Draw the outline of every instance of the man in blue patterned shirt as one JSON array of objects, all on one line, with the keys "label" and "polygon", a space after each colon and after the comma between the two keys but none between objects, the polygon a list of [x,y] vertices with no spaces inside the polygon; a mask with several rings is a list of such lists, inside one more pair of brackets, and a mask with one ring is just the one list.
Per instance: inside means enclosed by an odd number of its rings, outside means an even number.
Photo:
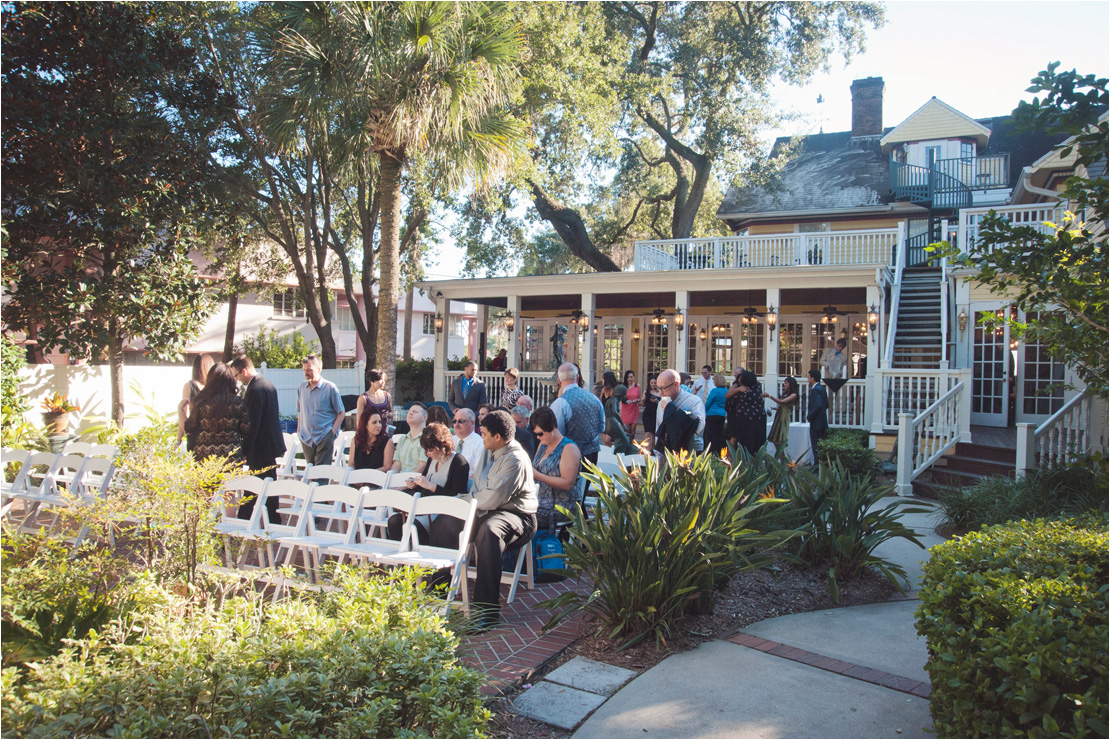
[{"label": "man in blue patterned shirt", "polygon": [[598,437],[604,429],[604,409],[600,400],[592,393],[578,385],[578,368],[572,363],[565,363],[558,368],[559,396],[550,406],[555,416],[559,431],[573,442],[580,450],[583,458],[596,464],[599,448]]}]

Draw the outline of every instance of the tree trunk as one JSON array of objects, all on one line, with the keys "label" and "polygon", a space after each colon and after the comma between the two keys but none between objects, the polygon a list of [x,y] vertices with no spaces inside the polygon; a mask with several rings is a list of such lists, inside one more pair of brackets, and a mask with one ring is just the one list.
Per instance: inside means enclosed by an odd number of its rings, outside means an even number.
[{"label": "tree trunk", "polygon": [[619,272],[620,268],[605,254],[600,251],[593,242],[581,217],[576,211],[557,201],[544,191],[541,186],[534,182],[529,182],[534,203],[540,216],[549,222],[572,253],[600,272]]},{"label": "tree trunk", "polygon": [[706,157],[699,156],[694,159],[689,160],[694,170],[694,178],[680,208],[676,200],[674,219],[672,223],[672,239],[685,239],[690,238],[695,220],[703,200],[711,171],[711,166]]},{"label": "tree trunk", "polygon": [[108,353],[111,395],[111,418],[119,427],[123,427],[125,415],[125,409],[123,399],[123,340],[114,335],[109,339]]},{"label": "tree trunk", "polygon": [[399,290],[398,270],[401,217],[401,203],[400,192],[403,153],[381,152],[381,198],[379,263],[380,273],[378,308],[377,366],[389,379],[393,379],[396,359],[397,313],[396,309]]},{"label": "tree trunk", "polygon": [[403,344],[402,357],[407,360],[412,360],[412,331],[415,284],[409,286],[406,296],[405,311],[403,333]]},{"label": "tree trunk", "polygon": [[[240,265],[236,262],[234,278],[228,280],[227,291],[228,315],[225,333],[223,356],[223,361],[228,364],[233,358],[237,311],[240,281]],[[240,254],[242,254],[242,240],[240,240]]]}]

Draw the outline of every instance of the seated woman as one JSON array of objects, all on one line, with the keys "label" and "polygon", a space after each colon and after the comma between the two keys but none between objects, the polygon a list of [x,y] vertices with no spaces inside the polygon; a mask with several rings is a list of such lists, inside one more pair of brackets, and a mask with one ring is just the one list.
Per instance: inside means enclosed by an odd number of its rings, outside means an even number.
[{"label": "seated woman", "polygon": [[559,431],[554,413],[547,407],[541,407],[531,416],[530,423],[539,443],[533,462],[533,476],[538,486],[537,530],[555,531],[557,524],[567,522],[568,518],[556,511],[556,505],[570,508],[578,503],[574,498],[582,457],[579,448]]},{"label": "seated woman", "polygon": [[373,406],[367,406],[359,416],[358,425],[348,458],[348,466],[354,469],[372,469],[386,472],[392,468],[395,449],[394,442],[386,432],[382,415],[379,409]]},{"label": "seated woman", "polygon": [[[430,423],[423,431],[420,437],[420,444],[427,456],[427,461],[418,475],[409,476],[405,484],[405,490],[413,493],[418,492],[423,496],[438,495],[455,496],[467,493],[469,473],[469,464],[462,455],[456,454],[452,432],[441,423]],[[405,516],[398,513],[391,516],[387,525],[387,536],[391,539],[400,540]],[[415,526],[420,544],[428,544],[428,532],[418,521]]]}]

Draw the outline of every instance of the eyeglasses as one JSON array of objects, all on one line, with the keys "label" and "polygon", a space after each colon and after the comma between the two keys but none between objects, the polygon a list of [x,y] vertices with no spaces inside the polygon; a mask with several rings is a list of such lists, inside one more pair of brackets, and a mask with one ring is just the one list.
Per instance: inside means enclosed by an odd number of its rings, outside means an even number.
[{"label": "eyeglasses", "polygon": [[454,425],[458,425],[462,424],[469,423],[469,420],[463,419],[456,419],[452,421]]},{"label": "eyeglasses", "polygon": [[657,386],[659,390],[664,391],[668,390],[671,387],[675,386],[677,384],[673,382],[672,383],[665,386],[661,385]]}]

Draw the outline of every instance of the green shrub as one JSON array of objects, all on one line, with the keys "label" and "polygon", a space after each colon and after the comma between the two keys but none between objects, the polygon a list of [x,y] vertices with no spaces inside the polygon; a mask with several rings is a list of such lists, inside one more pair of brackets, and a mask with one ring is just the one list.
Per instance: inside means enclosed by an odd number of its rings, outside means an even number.
[{"label": "green shrub", "polygon": [[5,532],[1,540],[3,583],[0,599],[4,666],[23,664],[57,654],[61,649],[65,640],[86,638],[92,629],[101,629],[112,619],[128,611],[130,604],[124,589],[117,588],[129,565],[109,551],[85,544],[75,554],[63,540],[36,534],[10,534]]},{"label": "green shrub", "polygon": [[839,583],[858,577],[867,567],[881,571],[900,590],[906,575],[902,567],[875,554],[875,549],[884,542],[900,537],[924,548],[917,533],[900,522],[906,513],[926,513],[930,510],[889,504],[880,508],[879,501],[890,494],[889,483],[874,483],[870,476],[850,473],[838,461],[820,466],[816,473],[798,469],[799,480],[792,492],[792,505],[800,510],[804,519],[802,539],[797,556],[810,565],[829,565],[829,587],[835,601],[839,602]]},{"label": "green shrub", "polygon": [[1040,520],[1015,522],[988,528],[936,546],[924,569],[916,627],[927,642],[930,656],[926,666],[932,682],[931,713],[939,737],[1108,737],[1107,607],[1108,545],[1105,521],[1098,517],[1059,521]]},{"label": "green shrub", "polygon": [[268,368],[279,369],[299,369],[302,365],[302,361],[307,355],[319,353],[319,343],[315,340],[308,340],[299,332],[295,331],[287,335],[279,336],[275,330],[262,328],[257,335],[245,336],[241,346],[235,346],[235,354],[246,354],[257,367],[261,367],[264,362]]},{"label": "green shrub", "polygon": [[[397,359],[394,371],[393,400],[395,404],[403,404],[413,401],[421,401],[426,403],[434,399],[434,361],[430,359]],[[447,367],[448,371],[461,371],[468,360],[465,357],[461,359],[455,358],[448,360]]]},{"label": "green shrub", "polygon": [[369,579],[353,569],[338,573],[335,593],[292,595],[270,606],[259,593],[204,602],[174,596],[143,580],[145,610],[65,649],[62,653],[31,667],[21,682],[15,668],[2,671],[2,729],[4,737],[481,737],[488,719],[480,691],[482,675],[456,662],[457,641],[427,602],[409,569],[389,579]]},{"label": "green shrub", "polygon": [[1098,453],[1068,464],[1036,469],[1017,479],[1001,476],[986,478],[971,486],[943,490],[939,496],[938,503],[945,519],[955,528],[965,531],[1021,519],[1078,515],[1086,513],[1107,513],[1107,471],[1105,458]]},{"label": "green shrub", "polygon": [[[764,507],[782,506],[785,501],[769,497],[766,477],[741,485],[740,473],[720,459],[702,455],[678,457],[668,454],[665,469],[649,459],[643,471],[613,479],[587,464],[586,478],[591,481],[599,499],[595,518],[587,519],[579,508],[563,512],[571,518],[570,540],[564,547],[565,570],[559,572],[592,582],[592,593],[584,598],[571,591],[545,604],[553,608],[572,607],[553,618],[551,625],[579,607],[597,615],[611,636],[624,635],[628,647],[650,635],[664,641],[676,621],[691,608],[708,608],[714,591],[738,570],[760,567],[772,559],[766,553],[796,533],[781,531],[758,532],[752,525]],[[618,494],[618,484],[627,494]]]},{"label": "green shrub", "polygon": [[874,452],[869,447],[869,433],[853,429],[835,429],[818,442],[818,458],[822,464],[837,462],[851,475],[875,478],[881,473],[881,465]]}]

